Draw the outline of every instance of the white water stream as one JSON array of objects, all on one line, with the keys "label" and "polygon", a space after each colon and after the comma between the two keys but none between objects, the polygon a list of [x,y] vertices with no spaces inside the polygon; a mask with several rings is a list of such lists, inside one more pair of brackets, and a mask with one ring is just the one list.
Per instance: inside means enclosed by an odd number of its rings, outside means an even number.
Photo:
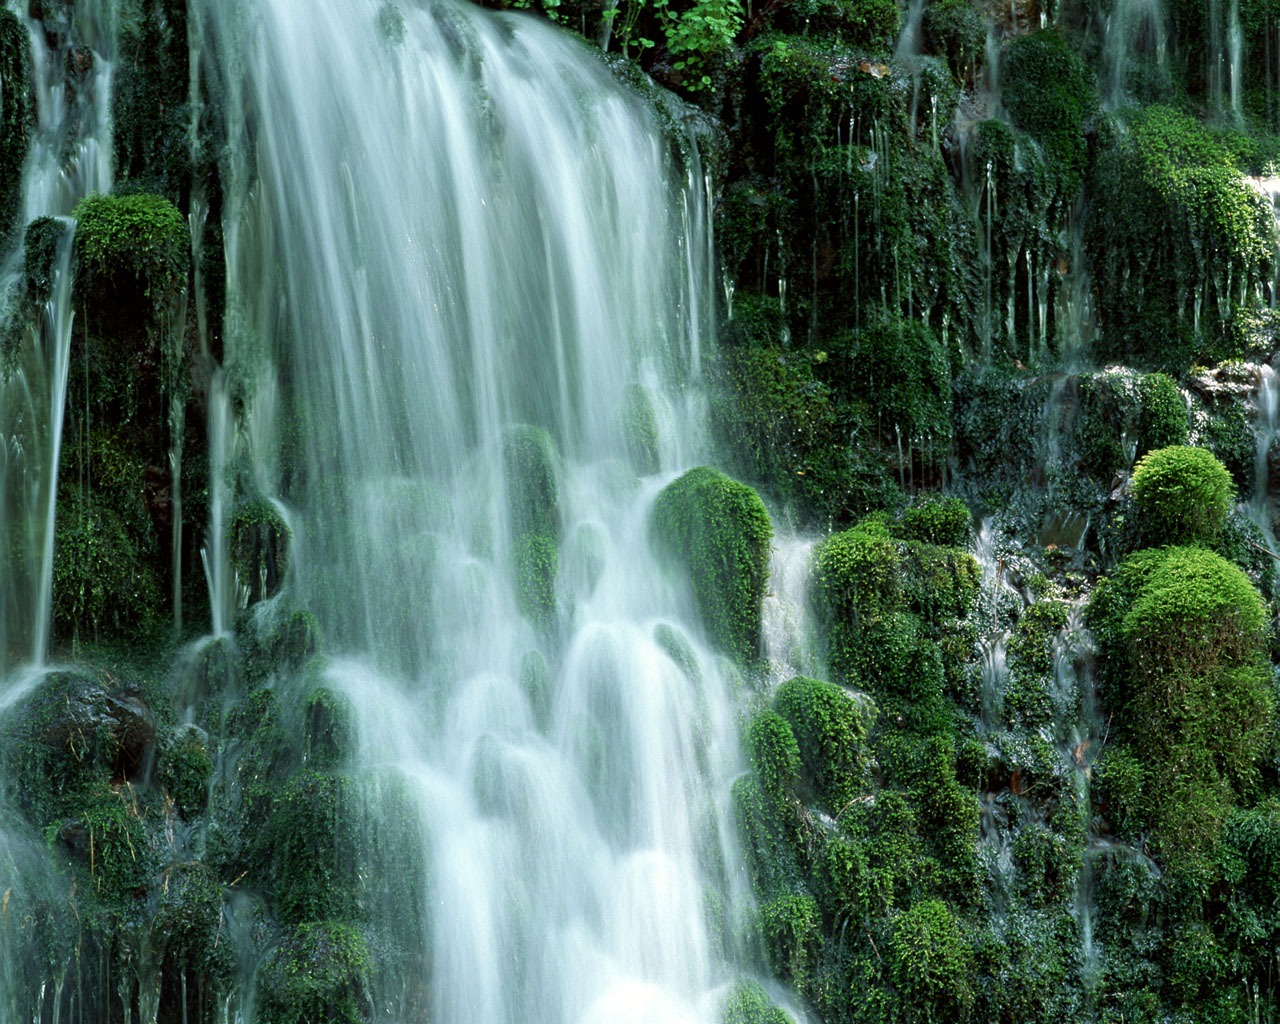
[{"label": "white water stream", "polygon": [[[232,133],[224,230],[228,252],[227,386],[242,398],[236,425],[215,419],[216,473],[283,505],[294,528],[292,575],[282,600],[314,610],[327,639],[326,684],[349,697],[356,717],[355,771],[371,794],[389,778],[397,800],[365,813],[406,817],[425,870],[419,904],[397,908],[386,926],[426,967],[430,1019],[441,1023],[714,1021],[732,956],[711,925],[717,902],[729,935],[743,900],[727,808],[728,785],[739,764],[727,676],[702,640],[685,584],[656,564],[648,543],[648,508],[661,486],[705,455],[697,372],[711,327],[714,281],[704,175],[692,144],[678,160],[646,104],[620,87],[592,53],[542,22],[442,0],[393,6],[369,0],[319,4],[205,1],[199,14],[216,51],[203,68],[223,93]],[[503,452],[514,426],[545,429],[558,455],[548,513],[559,541],[554,615],[530,615],[518,592],[523,482]],[[654,414],[658,474],[639,475],[628,459],[627,414],[641,394]],[[206,553],[217,622],[233,612],[221,532],[227,495],[214,493],[214,536]],[[375,996],[393,1017],[409,1010],[403,985]]]}]

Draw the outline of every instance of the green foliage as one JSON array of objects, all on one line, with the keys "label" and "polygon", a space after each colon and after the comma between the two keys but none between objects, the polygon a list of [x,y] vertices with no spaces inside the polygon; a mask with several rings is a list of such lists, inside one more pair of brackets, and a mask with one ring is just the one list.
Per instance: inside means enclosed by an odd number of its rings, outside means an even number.
[{"label": "green foliage", "polygon": [[305,923],[288,934],[264,968],[260,978],[261,1004],[260,1016],[264,1024],[360,1024],[369,1014],[368,978],[375,965],[367,941],[359,930],[349,925],[332,921]]},{"label": "green foliage", "polygon": [[1057,633],[1067,625],[1069,610],[1065,603],[1058,601],[1041,601],[1029,606],[1021,616],[1008,643],[1009,667],[1009,680],[1004,699],[1004,711],[1009,720],[1022,728],[1038,729],[1049,725],[1053,715],[1052,692],[1054,681],[1054,645]]},{"label": "green foliage", "polygon": [[[798,676],[782,684],[775,695],[775,708],[791,727],[806,776],[820,804],[836,815],[869,788],[874,760],[867,746],[867,740],[875,721],[876,707],[867,697],[854,695],[834,684]],[[771,791],[763,774],[761,780],[767,793]]]},{"label": "green foliage", "polygon": [[190,252],[186,224],[180,212],[167,200],[159,196],[138,193],[126,195],[90,195],[80,201],[73,214],[77,222],[75,241],[80,271],[96,290],[137,284],[159,307],[186,287]]},{"label": "green foliage", "polygon": [[972,517],[967,506],[959,498],[951,497],[919,498],[900,513],[897,532],[906,539],[920,541],[933,545],[961,548],[967,547],[971,535]]},{"label": "green foliage", "polygon": [[187,729],[172,737],[161,748],[157,766],[157,780],[174,803],[180,814],[189,819],[202,812],[207,802],[209,781],[214,767],[206,742],[197,730]]},{"label": "green foliage", "polygon": [[355,912],[358,846],[349,781],[343,776],[304,769],[295,773],[274,797],[268,838],[273,855],[276,900],[280,919],[287,923],[350,918]]},{"label": "green foliage", "polygon": [[803,989],[811,973],[820,937],[820,916],[816,903],[810,894],[799,892],[787,892],[762,904],[760,908],[761,925],[769,963],[778,976],[788,980],[798,988]]},{"label": "green foliage", "polygon": [[656,545],[676,558],[689,572],[699,613],[708,633],[716,643],[744,663],[754,662],[758,656],[761,608],[767,579],[772,525],[757,492],[706,466],[688,471],[660,492],[653,508],[652,532]]},{"label": "green foliage", "polygon": [[279,592],[288,570],[292,531],[274,503],[264,497],[242,501],[233,514],[229,529],[231,562],[239,585],[248,588],[251,601],[265,600]]},{"label": "green foliage", "polygon": [[1203,449],[1176,445],[1149,452],[1134,467],[1132,486],[1139,527],[1144,541],[1149,545],[1198,543],[1213,544],[1220,534],[1234,499],[1234,486],[1229,473],[1215,455]]},{"label": "green foliage", "polygon": [[679,81],[687,90],[698,91],[712,86],[709,63],[730,48],[743,24],[743,9],[739,0],[693,0],[688,6],[673,4],[668,0],[650,0],[664,32],[667,49],[673,59],[672,67],[680,76]]},{"label": "green foliage", "polygon": [[21,201],[21,175],[27,152],[36,125],[36,113],[30,56],[30,42],[25,28],[17,16],[7,9],[0,9],[0,82],[4,83],[0,96],[0,239],[6,239],[15,228]]},{"label": "green foliage", "polygon": [[888,952],[893,979],[900,992],[906,997],[906,1020],[965,1020],[975,1000],[971,983],[972,952],[965,940],[958,923],[944,902],[936,900],[925,900],[914,905],[894,919]]},{"label": "green foliage", "polygon": [[203,863],[191,862],[169,866],[162,874],[155,915],[151,922],[151,941],[167,970],[222,980],[230,975],[234,965],[234,953],[223,935],[223,889],[213,871]]},{"label": "green foliage", "polygon": [[1120,796],[1125,814],[1136,810],[1153,824],[1166,860],[1184,872],[1203,874],[1234,796],[1252,786],[1258,758],[1272,740],[1275,699],[1265,655],[1266,610],[1256,590],[1241,570],[1214,553],[1197,547],[1141,550],[1124,561],[1113,576],[1097,585],[1088,614],[1103,656],[1109,704],[1122,714],[1125,736],[1149,783],[1138,798],[1136,772],[1120,759],[1103,770],[1110,789]]},{"label": "green foliage", "polygon": [[1077,190],[1083,178],[1087,158],[1085,124],[1097,109],[1097,85],[1092,71],[1060,35],[1052,31],[1042,31],[1015,39],[1004,54],[1001,75],[1002,96],[1013,122],[1036,138],[1063,181],[1063,192],[1070,194]]},{"label": "green foliage", "polygon": [[821,542],[815,550],[815,572],[821,597],[834,617],[842,620],[891,611],[899,606],[904,587],[902,559],[899,548],[883,524],[872,520],[865,520],[854,528],[832,536]]},{"label": "green foliage", "polygon": [[1275,228],[1269,206],[1234,167],[1232,153],[1195,120],[1169,107],[1152,106],[1137,112],[1098,157],[1092,189],[1095,200],[1086,231],[1091,273],[1098,290],[1099,320],[1103,330],[1098,355],[1182,373],[1197,359],[1220,359],[1236,355],[1231,329],[1232,311],[1253,285],[1269,278],[1275,243]]},{"label": "green foliage", "polygon": [[753,717],[747,730],[747,748],[762,791],[773,801],[780,804],[785,803],[793,793],[801,772],[801,753],[791,726],[787,720],[772,710],[766,709]]},{"label": "green foliage", "polygon": [[773,1004],[764,990],[756,981],[744,981],[735,985],[725,1002],[720,1014],[720,1024],[790,1024],[791,1018],[782,1010]]}]

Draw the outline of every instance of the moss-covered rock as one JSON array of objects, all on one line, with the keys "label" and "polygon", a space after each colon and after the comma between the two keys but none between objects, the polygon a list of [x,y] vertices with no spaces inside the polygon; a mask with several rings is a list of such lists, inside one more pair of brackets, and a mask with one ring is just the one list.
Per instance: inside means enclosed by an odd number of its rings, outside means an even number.
[{"label": "moss-covered rock", "polygon": [[780,685],[775,697],[775,708],[791,727],[807,779],[819,803],[835,814],[869,789],[874,758],[866,743],[876,720],[876,707],[868,697],[851,693],[836,685],[804,677],[795,677]]},{"label": "moss-covered rock", "polygon": [[169,736],[161,745],[157,763],[157,780],[180,814],[190,819],[203,811],[207,802],[209,785],[214,766],[208,747],[207,737],[195,727],[186,727]]},{"label": "moss-covered rock", "polygon": [[239,585],[248,589],[250,603],[268,599],[278,593],[285,580],[289,564],[289,547],[293,533],[275,503],[264,497],[242,501],[233,513],[229,530],[231,561]]},{"label": "moss-covered rock", "polygon": [[73,213],[77,222],[76,251],[80,272],[96,294],[106,295],[113,289],[139,286],[143,295],[159,306],[186,286],[190,257],[190,244],[185,221],[178,209],[164,197],[142,193],[121,195],[89,195],[79,203]]},{"label": "moss-covered rock", "polygon": [[767,581],[772,525],[757,492],[709,467],[698,467],[687,472],[660,492],[653,509],[652,534],[657,545],[679,561],[690,574],[699,613],[709,634],[716,643],[743,662],[754,662],[758,656],[762,604]]},{"label": "moss-covered rock", "polygon": [[304,924],[288,933],[262,971],[260,981],[261,1017],[265,1024],[359,1024],[370,1015],[368,980],[375,963],[367,941],[358,928],[335,921],[318,921]]},{"label": "moss-covered rock", "polygon": [[4,86],[0,96],[0,239],[6,239],[16,226],[21,200],[21,175],[28,148],[34,133],[36,112],[30,56],[30,45],[26,30],[17,16],[6,8],[0,11],[0,80]]},{"label": "moss-covered rock", "polygon": [[296,772],[273,799],[270,832],[276,900],[281,921],[296,923],[328,919],[351,919],[356,907],[358,847],[350,782],[345,776],[306,769]]},{"label": "moss-covered rock", "polygon": [[771,1001],[761,985],[753,981],[745,981],[737,984],[726,999],[720,1015],[720,1024],[787,1024],[792,1019]]},{"label": "moss-covered rock", "polygon": [[1134,468],[1132,487],[1139,529],[1144,540],[1149,545],[1172,544],[1215,544],[1220,535],[1233,502],[1235,489],[1230,474],[1218,459],[1206,449],[1175,445],[1147,453]]},{"label": "moss-covered rock", "polygon": [[905,1019],[923,1021],[936,1019],[965,1020],[974,1002],[974,992],[971,984],[972,954],[956,920],[946,904],[937,900],[925,900],[913,906],[894,919],[889,946],[890,963],[893,980],[905,999]]}]

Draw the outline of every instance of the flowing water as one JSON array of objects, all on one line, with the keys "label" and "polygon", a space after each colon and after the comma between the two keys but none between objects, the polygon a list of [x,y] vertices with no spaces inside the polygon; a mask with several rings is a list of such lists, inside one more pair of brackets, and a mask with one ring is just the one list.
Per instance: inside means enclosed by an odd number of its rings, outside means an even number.
[{"label": "flowing water", "polygon": [[[653,560],[647,538],[648,509],[663,484],[704,456],[702,401],[696,384],[715,294],[705,179],[694,143],[660,133],[654,113],[578,43],[538,21],[441,0],[429,4],[206,2],[198,12],[213,56],[204,62],[231,120],[224,233],[229,273],[224,390],[213,396],[214,521],[205,554],[217,625],[224,629],[246,594],[228,570],[225,531],[230,488],[277,503],[292,527],[291,577],[279,601],[313,610],[326,637],[325,685],[351,699],[357,739],[353,765],[366,798],[370,878],[416,865],[385,925],[413,964],[375,995],[391,1017],[424,1009],[434,1021],[711,1021],[732,955],[711,924],[731,925],[742,899],[725,797],[738,760],[728,678],[704,644],[686,587]],[[524,585],[532,516],[558,540],[553,607],[531,605]],[[651,423],[650,457],[635,459],[627,424]]]}]

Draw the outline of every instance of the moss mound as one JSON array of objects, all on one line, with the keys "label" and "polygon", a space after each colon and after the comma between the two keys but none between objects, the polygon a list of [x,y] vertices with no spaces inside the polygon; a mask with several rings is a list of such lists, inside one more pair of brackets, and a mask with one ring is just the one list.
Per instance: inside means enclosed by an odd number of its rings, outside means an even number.
[{"label": "moss mound", "polygon": [[682,563],[691,576],[698,610],[709,635],[723,648],[744,663],[758,658],[761,611],[767,580],[772,523],[756,491],[709,467],[692,469],[662,490],[654,504],[651,532],[657,545]]},{"label": "moss mound", "polygon": [[1217,541],[1232,505],[1235,489],[1230,473],[1212,453],[1204,449],[1179,445],[1174,445],[1150,452],[1136,464],[1133,475],[1132,487],[1141,535],[1147,544],[1212,544]]}]

